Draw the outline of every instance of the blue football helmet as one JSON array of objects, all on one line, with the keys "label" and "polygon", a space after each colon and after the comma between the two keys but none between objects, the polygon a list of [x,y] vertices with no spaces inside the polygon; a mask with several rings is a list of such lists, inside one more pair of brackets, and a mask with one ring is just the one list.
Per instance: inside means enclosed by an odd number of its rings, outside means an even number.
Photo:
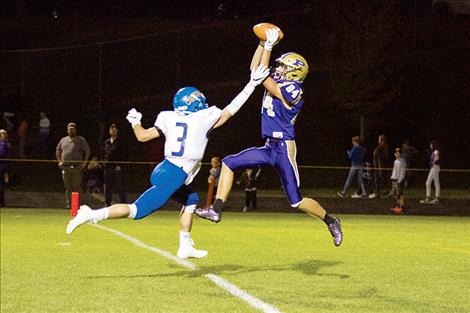
[{"label": "blue football helmet", "polygon": [[207,108],[208,106],[206,102],[206,99],[202,92],[197,89],[193,87],[184,87],[180,89],[175,95],[173,99],[173,105],[175,111],[180,112],[187,114],[193,113]]}]

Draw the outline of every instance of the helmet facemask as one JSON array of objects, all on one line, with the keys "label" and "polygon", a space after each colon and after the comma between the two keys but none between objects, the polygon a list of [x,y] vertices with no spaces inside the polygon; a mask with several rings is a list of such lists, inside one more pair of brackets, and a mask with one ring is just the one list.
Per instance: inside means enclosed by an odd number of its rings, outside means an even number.
[{"label": "helmet facemask", "polygon": [[273,79],[278,80],[285,80],[287,76],[287,72],[288,74],[292,69],[288,65],[281,63],[283,62],[278,62],[273,70],[271,75]]}]

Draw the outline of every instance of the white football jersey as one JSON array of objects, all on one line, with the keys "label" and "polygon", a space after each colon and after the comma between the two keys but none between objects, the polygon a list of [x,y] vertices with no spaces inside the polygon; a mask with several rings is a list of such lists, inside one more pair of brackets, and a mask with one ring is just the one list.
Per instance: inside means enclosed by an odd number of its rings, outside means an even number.
[{"label": "white football jersey", "polygon": [[203,157],[208,141],[207,133],[215,124],[221,116],[222,111],[214,105],[206,109],[186,115],[173,111],[163,111],[159,113],[154,125],[162,131],[165,136],[165,147],[164,152],[166,159],[183,169],[189,175],[185,184],[189,184],[200,169],[200,162]]}]

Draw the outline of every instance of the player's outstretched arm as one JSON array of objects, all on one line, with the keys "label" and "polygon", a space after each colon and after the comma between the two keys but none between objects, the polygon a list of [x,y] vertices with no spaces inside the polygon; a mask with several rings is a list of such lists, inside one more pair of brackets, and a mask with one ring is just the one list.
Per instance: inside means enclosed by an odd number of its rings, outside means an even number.
[{"label": "player's outstretched arm", "polygon": [[[264,44],[264,48],[261,57],[260,64],[268,67],[270,60],[272,48],[277,44],[279,37],[279,31],[273,28],[269,28],[271,29],[266,30],[266,41]],[[269,76],[267,79],[263,81],[263,85],[269,93],[280,99],[286,104],[289,105],[285,100],[279,87],[274,80]]]},{"label": "player's outstretched arm", "polygon": [[277,29],[271,28],[267,30],[266,31],[266,38],[267,38],[264,44],[264,48],[262,52],[261,57],[260,64],[269,67],[269,63],[272,49],[277,44],[279,36],[279,32]]},{"label": "player's outstretched arm", "polygon": [[269,69],[266,67],[261,65],[254,69],[251,73],[250,80],[241,92],[232,100],[230,104],[226,106],[222,112],[221,117],[218,121],[213,128],[216,128],[221,126],[226,122],[234,115],[238,112],[238,111],[252,94],[256,86],[260,84],[267,78],[269,74]]},{"label": "player's outstretched arm", "polygon": [[140,142],[145,142],[159,137],[160,135],[156,128],[154,127],[147,129],[146,129],[141,126],[141,122],[142,114],[133,108],[129,111],[127,116],[126,117],[133,129],[136,137]]},{"label": "player's outstretched arm", "polygon": [[260,65],[261,57],[264,50],[264,42],[262,41],[260,41],[259,45],[258,45],[252,58],[252,60],[250,66],[250,70],[252,71]]}]

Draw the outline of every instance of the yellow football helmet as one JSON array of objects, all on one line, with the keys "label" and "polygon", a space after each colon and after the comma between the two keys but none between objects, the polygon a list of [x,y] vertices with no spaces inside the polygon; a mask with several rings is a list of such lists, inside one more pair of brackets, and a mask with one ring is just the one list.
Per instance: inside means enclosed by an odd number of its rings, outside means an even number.
[{"label": "yellow football helmet", "polygon": [[278,63],[275,70],[273,78],[276,79],[295,80],[293,81],[303,82],[307,75],[309,69],[308,64],[304,57],[294,52],[289,52],[282,55],[278,58],[276,60]]}]

